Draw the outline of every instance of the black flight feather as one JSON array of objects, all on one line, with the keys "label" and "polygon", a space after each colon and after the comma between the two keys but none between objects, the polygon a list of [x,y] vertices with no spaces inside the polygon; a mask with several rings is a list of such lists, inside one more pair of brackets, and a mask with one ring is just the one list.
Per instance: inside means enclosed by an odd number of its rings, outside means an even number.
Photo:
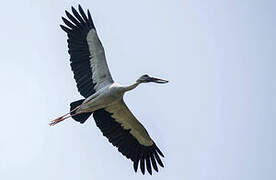
[{"label": "black flight feather", "polygon": [[[158,168],[156,160],[160,166],[163,167],[163,164],[157,152],[157,147],[154,142],[152,146],[145,146],[139,143],[137,139],[130,133],[131,129],[125,129],[113,118],[111,113],[107,112],[105,109],[101,109],[94,112],[93,114],[96,124],[100,129],[105,137],[107,137],[109,141],[115,146],[118,147],[118,151],[122,153],[125,156],[133,161],[133,167],[135,172],[137,172],[138,166],[140,163],[140,169],[143,174],[145,173],[145,164],[147,170],[149,174],[152,174],[152,168],[158,172]],[[114,129],[115,130],[109,130]]]}]

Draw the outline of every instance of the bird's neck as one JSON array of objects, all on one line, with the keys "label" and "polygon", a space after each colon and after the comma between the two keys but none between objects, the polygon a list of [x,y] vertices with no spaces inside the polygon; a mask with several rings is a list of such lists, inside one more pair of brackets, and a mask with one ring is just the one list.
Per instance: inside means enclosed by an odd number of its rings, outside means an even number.
[{"label": "bird's neck", "polygon": [[129,86],[127,86],[125,87],[125,91],[129,91],[137,87],[140,83],[139,82],[135,82],[135,83]]}]

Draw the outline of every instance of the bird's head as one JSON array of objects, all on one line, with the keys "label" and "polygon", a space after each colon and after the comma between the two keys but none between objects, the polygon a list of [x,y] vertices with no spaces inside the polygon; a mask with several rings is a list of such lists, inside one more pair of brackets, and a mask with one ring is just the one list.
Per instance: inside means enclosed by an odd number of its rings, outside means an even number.
[{"label": "bird's head", "polygon": [[139,78],[138,78],[136,82],[141,83],[155,82],[156,83],[168,83],[169,81],[153,77],[148,76],[150,75],[144,74],[146,75],[143,75]]}]

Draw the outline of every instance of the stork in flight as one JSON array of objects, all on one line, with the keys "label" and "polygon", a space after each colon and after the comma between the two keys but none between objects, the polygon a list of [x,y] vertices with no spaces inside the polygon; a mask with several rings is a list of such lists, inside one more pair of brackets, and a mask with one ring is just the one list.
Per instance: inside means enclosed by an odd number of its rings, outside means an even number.
[{"label": "stork in flight", "polygon": [[99,39],[93,22],[89,10],[87,10],[87,16],[79,4],[78,8],[79,12],[73,7],[71,8],[73,15],[66,11],[65,12],[68,19],[61,17],[66,26],[60,25],[63,30],[67,33],[71,68],[74,74],[74,78],[77,84],[78,91],[85,99],[75,101],[70,104],[70,112],[50,122],[51,127],[52,126],[70,117],[83,124],[89,117],[92,113],[97,126],[98,126],[106,138],[125,156],[133,161],[133,166],[136,173],[140,163],[141,173],[145,174],[145,166],[149,174],[152,174],[152,168],[158,172],[158,164],[162,167],[164,167],[162,162],[160,156],[165,157],[151,138],[146,130],[140,122],[135,117],[127,107],[123,99],[124,93],[137,87],[139,84],[151,82],[160,83],[166,83],[169,81],[148,76],[143,74],[136,82],[129,86],[123,86],[113,81],[107,65],[104,49]]}]

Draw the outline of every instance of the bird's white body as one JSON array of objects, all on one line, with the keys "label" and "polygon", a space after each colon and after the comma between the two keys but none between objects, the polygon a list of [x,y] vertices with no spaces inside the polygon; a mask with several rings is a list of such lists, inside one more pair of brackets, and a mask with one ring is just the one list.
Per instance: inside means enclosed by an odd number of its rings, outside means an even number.
[{"label": "bird's white body", "polygon": [[117,102],[118,101],[122,100],[123,96],[126,91],[126,89],[124,86],[120,85],[117,83],[113,83],[111,84],[106,86],[97,91],[95,94],[93,94],[84,101],[81,105],[77,112],[92,112],[97,110],[103,108],[107,107]]}]

